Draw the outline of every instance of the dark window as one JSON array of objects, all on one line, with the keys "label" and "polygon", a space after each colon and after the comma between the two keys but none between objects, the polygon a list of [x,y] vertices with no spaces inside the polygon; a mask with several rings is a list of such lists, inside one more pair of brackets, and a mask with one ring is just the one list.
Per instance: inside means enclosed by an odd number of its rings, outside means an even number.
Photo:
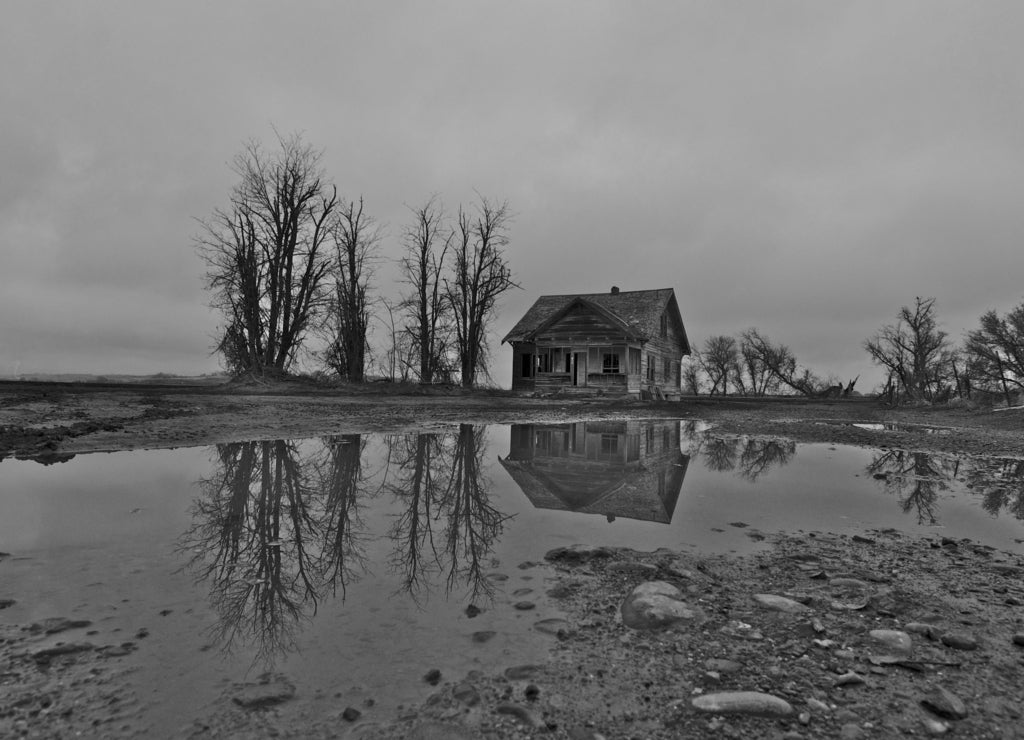
[{"label": "dark window", "polygon": [[641,371],[641,353],[639,349],[633,348],[629,348],[628,352],[629,356],[629,373],[635,375],[639,375]]},{"label": "dark window", "polygon": [[619,439],[617,435],[611,434],[602,434],[600,439],[601,443],[601,455],[612,454],[616,454],[618,451],[618,445]]},{"label": "dark window", "polygon": [[565,357],[565,366],[564,373],[570,373],[571,371],[572,354],[569,348],[564,349]]},{"label": "dark window", "polygon": [[663,376],[666,381],[671,381],[671,361],[667,358],[663,358]]},{"label": "dark window", "polygon": [[648,354],[648,358],[646,376],[648,381],[653,382],[655,381],[656,369],[656,356]]},{"label": "dark window", "polygon": [[524,378],[528,378],[532,377],[532,355],[528,354],[523,354],[521,357],[521,376]]},{"label": "dark window", "polygon": [[542,372],[547,373],[551,372],[551,354],[549,350],[544,350],[537,353],[537,372]]},{"label": "dark window", "polygon": [[603,354],[603,364],[602,369],[603,373],[620,373],[619,357],[618,354],[612,353]]},{"label": "dark window", "polygon": [[663,313],[660,318],[660,334],[662,338],[666,338],[668,334],[668,323],[667,314]]}]

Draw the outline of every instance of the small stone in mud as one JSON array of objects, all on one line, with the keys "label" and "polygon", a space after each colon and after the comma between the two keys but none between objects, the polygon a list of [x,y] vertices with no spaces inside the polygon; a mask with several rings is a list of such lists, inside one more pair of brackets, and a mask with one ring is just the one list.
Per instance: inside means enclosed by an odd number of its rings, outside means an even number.
[{"label": "small stone in mud", "polygon": [[727,691],[697,696],[691,702],[692,706],[699,711],[717,714],[738,714],[783,717],[789,717],[793,712],[792,706],[785,700],[769,694],[751,691]]},{"label": "small stone in mud", "polygon": [[1013,635],[1012,640],[1013,644],[1024,647],[1024,632],[1020,632]]},{"label": "small stone in mud", "polygon": [[739,528],[745,528],[749,526],[747,523],[740,521],[736,521],[738,522],[733,522],[728,525],[734,527]]},{"label": "small stone in mud", "polygon": [[974,650],[979,647],[979,643],[976,637],[966,632],[949,632],[942,635],[941,642],[948,647],[960,650]]},{"label": "small stone in mud", "polygon": [[357,709],[352,707],[348,707],[342,712],[341,717],[348,722],[353,722],[357,720],[361,717],[362,713]]},{"label": "small stone in mud", "polygon": [[849,686],[862,685],[865,683],[865,679],[860,675],[853,671],[849,671],[837,677],[834,681],[834,685],[839,686]]},{"label": "small stone in mud", "polygon": [[485,630],[474,632],[472,635],[473,642],[480,643],[484,643],[489,641],[496,635],[496,631]]},{"label": "small stone in mud", "polygon": [[530,664],[509,667],[504,673],[505,677],[510,680],[522,680],[533,677],[541,670],[541,666]]},{"label": "small stone in mud", "polygon": [[283,677],[269,674],[264,674],[258,683],[246,684],[240,687],[232,698],[233,702],[247,709],[254,709],[281,703],[292,699],[295,695],[295,686]]},{"label": "small stone in mud", "polygon": [[949,719],[962,719],[968,716],[966,706],[960,697],[941,686],[936,686],[930,693],[921,700],[921,705],[941,717]]},{"label": "small stone in mud", "polygon": [[540,693],[539,687],[535,684],[530,683],[532,684],[528,684],[524,690],[524,695],[528,700],[532,701],[536,700]]},{"label": "small stone in mud", "polygon": [[513,596],[518,597],[524,596],[529,594],[533,592],[533,588],[521,588],[515,590],[512,594]]},{"label": "small stone in mud", "polygon": [[810,608],[799,602],[789,598],[771,594],[754,594],[753,599],[762,607],[770,610],[788,613],[796,613],[809,611]]},{"label": "small stone in mud", "polygon": [[95,649],[94,645],[90,643],[62,643],[52,647],[39,650],[33,653],[32,656],[35,661],[41,663],[45,663],[56,657],[82,652],[86,652]]},{"label": "small stone in mud", "polygon": [[629,594],[620,607],[623,623],[628,627],[638,630],[654,630],[667,628],[681,622],[689,622],[693,624],[699,624],[706,620],[704,614],[698,607],[691,606],[682,600],[682,592],[671,584],[661,581],[651,581],[639,585]]},{"label": "small stone in mud", "polygon": [[480,701],[480,696],[477,690],[471,685],[466,683],[462,683],[453,688],[453,697],[458,701],[464,705],[470,707],[477,705]]},{"label": "small stone in mud", "polygon": [[528,601],[515,602],[514,607],[516,610],[525,611],[531,610],[535,608],[535,603]]},{"label": "small stone in mud", "polygon": [[553,635],[563,634],[569,630],[569,624],[566,620],[558,618],[551,618],[538,621],[534,625],[534,629],[543,633]]},{"label": "small stone in mud", "polygon": [[530,727],[537,728],[543,726],[543,722],[537,714],[531,710],[521,705],[509,702],[503,702],[496,707],[496,713],[507,715]]},{"label": "small stone in mud", "polygon": [[503,582],[508,580],[508,575],[498,572],[491,572],[493,573],[488,573],[485,577],[488,581],[495,582]]},{"label": "small stone in mud", "polygon": [[136,632],[135,637],[138,639],[142,639],[146,637],[150,634],[148,628],[141,628]]},{"label": "small stone in mud", "polygon": [[442,675],[440,669],[433,668],[426,673],[423,678],[426,682],[435,687],[440,681]]},{"label": "small stone in mud", "polygon": [[159,613],[160,615],[165,617],[171,614],[174,611],[171,609],[162,609]]},{"label": "small stone in mud", "polygon": [[875,539],[857,534],[852,536],[851,540],[858,543],[865,544],[875,544]]},{"label": "small stone in mud", "polygon": [[479,615],[482,610],[475,605],[471,604],[465,608],[465,613],[468,618],[473,618]]},{"label": "small stone in mud", "polygon": [[17,602],[13,599],[0,599],[0,609],[5,609],[15,605]]},{"label": "small stone in mud", "polygon": [[910,636],[905,632],[897,630],[878,629],[869,631],[869,636],[875,641],[895,652],[908,653],[912,650],[912,642]]},{"label": "small stone in mud", "polygon": [[922,725],[928,734],[936,736],[944,734],[949,731],[950,725],[946,722],[935,719],[931,717],[922,717]]},{"label": "small stone in mud", "polygon": [[911,633],[920,634],[930,640],[937,640],[941,635],[941,630],[935,625],[918,622],[912,622],[904,625],[904,631]]}]

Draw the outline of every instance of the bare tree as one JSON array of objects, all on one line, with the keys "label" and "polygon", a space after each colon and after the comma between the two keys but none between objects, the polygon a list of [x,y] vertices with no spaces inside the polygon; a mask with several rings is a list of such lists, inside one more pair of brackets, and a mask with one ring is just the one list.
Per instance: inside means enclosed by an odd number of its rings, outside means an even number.
[{"label": "bare tree", "polygon": [[424,205],[412,209],[413,222],[404,233],[405,254],[400,262],[405,282],[413,289],[403,302],[407,318],[407,330],[418,358],[418,374],[421,383],[432,383],[439,370],[447,368],[448,362],[451,305],[446,299],[442,276],[445,259],[455,237],[455,233],[446,222],[444,210],[436,195],[432,196]]},{"label": "bare tree", "polygon": [[457,225],[450,276],[444,278],[446,299],[451,309],[460,366],[462,386],[469,388],[475,386],[478,375],[487,371],[487,330],[499,297],[513,287],[520,287],[513,281],[511,271],[504,257],[504,249],[509,243],[508,229],[511,221],[511,213],[507,202],[496,204],[481,196],[473,215],[460,206],[457,218]]},{"label": "bare tree", "polygon": [[909,397],[921,400],[931,400],[945,378],[951,354],[946,332],[939,329],[935,314],[935,299],[916,297],[913,308],[906,306],[901,307],[895,324],[883,326],[873,338],[865,341],[864,346],[876,364],[883,366],[903,386]]},{"label": "bare tree", "polygon": [[738,351],[735,339],[727,334],[708,337],[700,354],[700,359],[703,369],[711,384],[709,394],[714,395],[719,388],[722,394],[727,393],[729,380],[733,377],[738,357]]},{"label": "bare tree", "polygon": [[204,231],[194,239],[198,250],[207,265],[206,282],[213,294],[212,305],[222,312],[225,322],[216,347],[230,372],[288,371],[308,332],[319,320],[328,295],[325,284],[330,263],[325,245],[338,202],[336,188],[326,181],[320,162],[321,156],[296,134],[289,137],[278,136],[279,151],[267,153],[258,141],[250,141],[232,163],[240,179],[232,191],[229,208],[215,210],[211,218],[200,222]]},{"label": "bare tree", "polygon": [[689,358],[682,364],[681,375],[683,387],[689,391],[694,396],[699,395],[702,386],[701,365],[701,359],[700,352],[694,348]]},{"label": "bare tree", "polygon": [[[748,388],[753,395],[764,395],[770,392],[776,392],[780,384],[779,380],[770,369],[759,347],[753,343],[752,339],[747,332],[740,335],[738,365],[738,375],[741,379],[740,384]],[[746,382],[742,381],[745,376]]]},{"label": "bare tree", "polygon": [[968,356],[968,363],[974,371],[976,380],[986,389],[997,388],[1003,392],[1007,403],[1011,404],[1011,389],[1018,391],[1024,390],[1024,303],[1022,303],[1001,317],[992,309],[980,318],[980,328],[968,333],[965,343],[965,350]]},{"label": "bare tree", "polygon": [[340,376],[359,383],[364,379],[370,318],[371,299],[369,295],[373,266],[381,236],[380,228],[372,217],[365,213],[364,202],[361,197],[358,202],[349,201],[341,206],[331,232],[334,249],[334,259],[331,265],[334,279],[334,292],[328,323],[329,341],[324,357],[326,364]]},{"label": "bare tree", "polygon": [[780,385],[785,385],[792,389],[809,396],[816,395],[822,383],[818,377],[808,369],[800,367],[793,352],[786,345],[774,343],[756,328],[751,328],[741,334],[741,343],[744,348],[744,353],[760,366]]}]

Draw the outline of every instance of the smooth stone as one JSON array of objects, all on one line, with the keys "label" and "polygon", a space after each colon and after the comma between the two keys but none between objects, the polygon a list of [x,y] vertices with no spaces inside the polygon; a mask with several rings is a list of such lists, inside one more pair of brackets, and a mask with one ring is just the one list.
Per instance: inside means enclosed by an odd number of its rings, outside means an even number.
[{"label": "smooth stone", "polygon": [[480,696],[477,690],[471,684],[461,683],[453,689],[453,696],[456,700],[465,705],[471,707],[477,705],[480,701]]},{"label": "smooth stone", "polygon": [[505,677],[510,680],[523,680],[534,676],[542,670],[542,666],[531,664],[522,665],[509,667],[504,673]]},{"label": "smooth stone", "polygon": [[979,644],[977,638],[970,634],[965,632],[949,632],[942,635],[941,642],[948,647],[961,650],[974,650],[978,648]]},{"label": "smooth stone", "polygon": [[1012,640],[1013,644],[1020,646],[1024,646],[1024,632],[1020,632],[1013,635]]},{"label": "smooth stone", "polygon": [[423,680],[431,685],[436,686],[440,682],[442,675],[440,670],[436,668],[431,669],[423,676]]},{"label": "smooth stone", "polygon": [[929,717],[923,717],[921,721],[926,732],[931,735],[937,736],[942,735],[948,732],[951,726],[946,722]]},{"label": "smooth stone", "polygon": [[696,696],[691,702],[692,706],[699,711],[720,714],[738,714],[780,717],[790,717],[793,713],[793,707],[785,700],[769,694],[751,691],[728,691]]},{"label": "smooth stone", "polygon": [[852,671],[849,671],[835,678],[834,685],[839,686],[846,686],[861,685],[865,683],[865,679],[860,675]]},{"label": "smooth stone", "polygon": [[869,631],[869,635],[872,639],[894,651],[904,653],[909,653],[912,649],[912,641],[910,635],[905,632],[897,630],[881,629],[878,629]]},{"label": "smooth stone", "polygon": [[756,594],[752,597],[759,605],[767,609],[787,613],[798,613],[810,611],[809,607],[797,601],[781,596],[769,594]]},{"label": "smooth stone", "polygon": [[620,609],[623,621],[626,626],[637,630],[652,630],[665,629],[682,622],[686,622],[697,625],[705,621],[704,613],[699,608],[691,606],[682,600],[683,593],[674,586],[664,581],[652,581],[638,585],[627,597],[622,604]]},{"label": "smooth stone", "polygon": [[810,697],[805,700],[806,705],[816,713],[823,713],[827,714],[831,712],[831,709],[828,704],[814,697]]},{"label": "smooth stone", "polygon": [[528,601],[521,601],[514,604],[514,609],[521,611],[525,611],[532,610],[536,607],[535,603]]},{"label": "smooth stone", "polygon": [[253,709],[285,702],[293,698],[296,692],[294,685],[283,677],[265,674],[258,683],[244,685],[238,689],[232,698],[233,702],[245,708]]},{"label": "smooth stone", "polygon": [[921,699],[920,703],[926,708],[941,717],[949,719],[962,719],[967,717],[968,713],[965,703],[955,694],[941,686],[935,686],[930,694]]},{"label": "smooth stone", "polygon": [[941,635],[941,631],[936,625],[919,622],[912,622],[904,625],[904,630],[909,633],[919,634],[930,640],[937,640]]},{"label": "smooth stone", "polygon": [[558,618],[551,618],[538,621],[534,625],[534,629],[543,633],[553,635],[557,635],[561,632],[567,632],[569,628],[569,624],[566,620]]},{"label": "smooth stone", "polygon": [[859,725],[852,722],[848,722],[841,727],[839,737],[843,740],[856,740],[863,736],[863,732]]},{"label": "smooth stone", "polygon": [[724,674],[730,674],[740,671],[743,667],[741,663],[727,659],[712,658],[705,661],[705,666],[708,670]]},{"label": "smooth stone", "polygon": [[348,722],[353,722],[357,720],[361,717],[362,713],[357,709],[352,707],[348,707],[342,712],[341,717]]},{"label": "smooth stone", "polygon": [[484,643],[489,641],[496,635],[495,631],[484,630],[475,632],[472,635],[473,642],[480,643]]},{"label": "smooth stone", "polygon": [[511,716],[520,722],[534,728],[542,727],[544,723],[538,714],[532,710],[519,704],[508,702],[503,702],[497,706],[495,711],[500,714]]}]

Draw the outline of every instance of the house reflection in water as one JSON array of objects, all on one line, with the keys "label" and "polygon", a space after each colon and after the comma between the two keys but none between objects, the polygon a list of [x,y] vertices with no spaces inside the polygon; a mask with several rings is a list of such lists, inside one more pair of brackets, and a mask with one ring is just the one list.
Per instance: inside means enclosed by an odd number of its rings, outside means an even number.
[{"label": "house reflection in water", "polygon": [[690,458],[680,451],[680,421],[607,421],[566,424],[512,424],[509,456],[499,461],[536,508],[579,512],[665,523],[671,521]]}]

